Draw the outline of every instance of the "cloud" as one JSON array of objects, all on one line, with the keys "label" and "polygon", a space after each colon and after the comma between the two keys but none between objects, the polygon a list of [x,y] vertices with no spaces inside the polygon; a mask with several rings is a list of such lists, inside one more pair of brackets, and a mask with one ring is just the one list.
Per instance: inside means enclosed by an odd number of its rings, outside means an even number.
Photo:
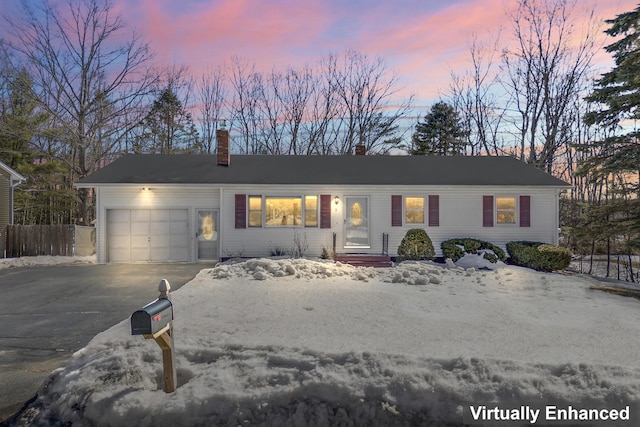
[{"label": "cloud", "polygon": [[[416,0],[371,2],[363,0],[269,0],[185,0],[178,2],[171,0],[116,0],[115,8],[150,41],[159,65],[187,65],[193,74],[198,74],[210,67],[223,64],[233,56],[243,57],[261,71],[313,63],[329,53],[339,52],[352,48],[365,54],[384,58],[408,89],[402,93],[415,92],[424,103],[434,101],[448,88],[451,71],[461,72],[469,68],[469,43],[475,35],[480,44],[491,45],[502,29],[502,47],[507,46],[511,23],[504,11],[515,3],[508,0]],[[611,2],[594,2],[593,7],[601,20],[610,19],[623,12],[636,8],[635,0],[620,0]],[[597,60],[606,62],[610,57],[598,54]],[[577,5],[586,9],[588,5],[581,0]]]}]

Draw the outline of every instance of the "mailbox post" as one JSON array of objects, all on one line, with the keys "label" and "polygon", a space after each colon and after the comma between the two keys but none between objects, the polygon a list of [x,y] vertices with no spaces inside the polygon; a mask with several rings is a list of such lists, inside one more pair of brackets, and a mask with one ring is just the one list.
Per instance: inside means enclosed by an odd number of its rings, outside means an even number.
[{"label": "mailbox post", "polygon": [[177,377],[175,365],[175,356],[173,330],[173,308],[170,298],[170,283],[165,279],[161,279],[158,289],[160,293],[159,298],[132,314],[130,319],[132,335],[143,335],[145,339],[154,339],[162,350],[163,359],[164,385],[163,390],[167,393],[175,392],[177,381]]}]

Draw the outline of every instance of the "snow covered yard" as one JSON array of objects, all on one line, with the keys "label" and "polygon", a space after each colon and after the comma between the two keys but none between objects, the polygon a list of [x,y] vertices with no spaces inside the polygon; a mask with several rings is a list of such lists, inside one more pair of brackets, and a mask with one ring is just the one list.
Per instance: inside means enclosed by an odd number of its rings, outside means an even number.
[{"label": "snow covered yard", "polygon": [[469,417],[470,405],[548,405],[618,409],[631,405],[631,426],[640,421],[639,308],[638,300],[588,290],[590,282],[577,276],[540,273],[507,265],[492,271],[445,267],[428,263],[403,263],[391,269],[371,269],[309,260],[257,259],[204,270],[191,282],[173,294],[178,388],[172,395],[162,392],[161,351],[153,341],[130,335],[128,319],[95,337],[88,346],[76,353],[65,367],[53,373],[34,404],[22,417],[21,425],[138,425],[142,426],[245,425],[459,425]]},{"label": "snow covered yard", "polygon": [[96,258],[95,254],[90,256],[38,256],[14,258],[0,258],[0,269],[3,269],[16,267],[39,266],[43,266],[67,264],[75,264],[79,263],[86,264],[96,264]]}]

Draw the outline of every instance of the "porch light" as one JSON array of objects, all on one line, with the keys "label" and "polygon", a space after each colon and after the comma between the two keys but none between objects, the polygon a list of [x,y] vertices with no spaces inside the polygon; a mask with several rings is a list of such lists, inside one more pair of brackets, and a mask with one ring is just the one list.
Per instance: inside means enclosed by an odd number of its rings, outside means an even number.
[{"label": "porch light", "polygon": [[334,197],[334,202],[336,206],[339,204],[339,197],[337,196]]}]

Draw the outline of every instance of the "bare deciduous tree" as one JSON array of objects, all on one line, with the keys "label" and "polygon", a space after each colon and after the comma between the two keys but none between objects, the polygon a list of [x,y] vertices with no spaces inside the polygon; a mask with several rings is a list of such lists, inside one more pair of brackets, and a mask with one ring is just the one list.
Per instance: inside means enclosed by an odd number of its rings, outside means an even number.
[{"label": "bare deciduous tree", "polygon": [[547,0],[543,1],[519,0],[517,8],[512,16],[514,35],[518,43],[515,48],[503,51],[503,68],[507,77],[503,82],[519,115],[512,123],[518,131],[519,157],[551,173],[557,150],[571,142],[569,107],[580,94],[584,80],[588,75],[592,58],[596,51],[596,27],[594,21],[579,29],[571,14],[576,9],[577,0]]},{"label": "bare deciduous tree", "polygon": [[[386,63],[380,58],[370,60],[367,56],[352,50],[348,50],[341,56],[331,55],[325,59],[326,72],[330,82],[330,86],[340,101],[345,114],[340,123],[344,137],[338,149],[339,154],[352,153],[356,144],[363,144],[368,151],[386,151],[393,147],[384,145],[391,140],[396,129],[400,118],[406,116],[413,101],[413,96],[397,105],[395,109],[390,111],[391,101],[399,92],[397,77],[389,74]],[[398,145],[397,139],[393,145]]]},{"label": "bare deciduous tree", "polygon": [[212,153],[213,149],[213,144],[218,126],[223,117],[225,98],[226,98],[225,73],[222,67],[207,70],[200,78],[197,83],[198,101],[198,121],[200,124],[200,131],[205,153]]},{"label": "bare deciduous tree", "polygon": [[[120,16],[114,15],[111,2],[95,0],[68,0],[63,4],[43,0],[36,2],[23,2],[22,17],[7,19],[14,37],[9,45],[25,59],[33,76],[39,100],[57,126],[61,126],[60,141],[68,150],[64,159],[74,172],[70,183],[93,172],[138,121],[131,117],[141,112],[138,107],[155,82],[155,76],[148,66],[152,55],[148,47],[135,32],[126,37],[124,24]],[[89,192],[81,189],[79,196],[78,222],[87,223],[91,220]]]},{"label": "bare deciduous tree", "polygon": [[452,73],[451,93],[450,97],[453,105],[459,111],[468,131],[468,147],[471,155],[500,155],[503,151],[501,135],[503,119],[508,107],[508,99],[503,103],[496,92],[496,87],[498,86],[497,77],[494,71],[497,65],[494,61],[494,55],[498,52],[497,48],[499,38],[497,37],[493,45],[487,48],[479,44],[477,39],[474,35],[470,47],[471,70],[463,74]]},{"label": "bare deciduous tree", "polygon": [[233,90],[233,98],[231,104],[231,117],[232,125],[240,130],[241,137],[241,141],[235,145],[239,151],[244,154],[257,154],[262,152],[263,148],[259,138],[259,132],[262,125],[259,113],[259,107],[258,103],[261,95],[263,83],[261,75],[255,70],[255,66],[238,57],[233,57],[231,63],[231,71],[230,79]]}]

